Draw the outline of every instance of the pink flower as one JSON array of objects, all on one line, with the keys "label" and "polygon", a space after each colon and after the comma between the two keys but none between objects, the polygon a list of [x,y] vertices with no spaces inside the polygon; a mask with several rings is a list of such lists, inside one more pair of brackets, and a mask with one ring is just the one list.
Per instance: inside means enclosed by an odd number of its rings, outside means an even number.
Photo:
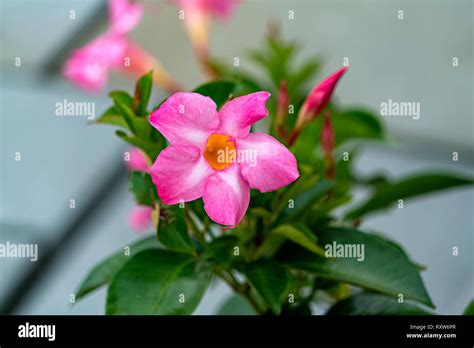
[{"label": "pink flower", "polygon": [[88,91],[94,92],[103,88],[107,80],[109,71],[115,68],[119,68],[123,63],[128,44],[127,39],[121,35],[112,33],[108,33],[100,36],[85,46],[72,52],[69,58],[66,62],[63,71],[64,76],[76,85]]},{"label": "pink flower", "polygon": [[130,156],[128,161],[124,161],[128,169],[132,171],[139,171],[148,172],[150,168],[150,167],[146,158],[142,152],[142,151],[136,148],[134,148],[130,150]]},{"label": "pink flower", "polygon": [[329,102],[331,98],[337,83],[342,76],[348,69],[348,67],[343,67],[335,73],[331,75],[325,79],[320,83],[314,87],[305,100],[301,109],[301,116],[304,120],[313,118],[317,116],[324,108]]},{"label": "pink flower", "polygon": [[151,215],[153,211],[153,208],[148,206],[139,205],[134,208],[130,213],[128,217],[128,224],[134,229],[138,232],[142,232],[146,230],[150,227],[151,223]]},{"label": "pink flower", "polygon": [[184,17],[185,25],[192,43],[198,54],[204,57],[207,53],[207,48],[209,37],[209,22],[212,17],[225,20],[229,18],[240,1],[238,0],[174,0],[184,12]]},{"label": "pink flower", "polygon": [[131,2],[128,0],[109,0],[109,16],[111,24],[111,30],[116,33],[123,34],[127,33],[133,29],[139,22],[143,14],[143,5],[138,2]]},{"label": "pink flower", "polygon": [[63,69],[63,75],[74,84],[90,92],[96,92],[102,89],[107,81],[109,73],[113,70],[117,70],[139,76],[153,70],[153,81],[167,90],[175,91],[180,89],[163,68],[160,63],[125,36],[138,24],[143,12],[143,6],[139,3],[133,3],[128,0],[109,0],[110,29],[88,44],[72,52]]},{"label": "pink flower", "polygon": [[263,192],[269,192],[289,184],[298,178],[299,174],[295,157],[288,149],[271,136],[261,133],[250,133],[251,125],[268,115],[265,105],[271,93],[265,92],[257,92],[230,100],[218,111],[212,99],[196,93],[187,93],[181,92],[173,95],[149,116],[149,122],[172,144],[160,153],[151,169],[151,175],[159,196],[165,204],[174,204],[203,198],[205,210],[212,220],[222,225],[235,226],[241,221],[248,207],[250,198],[250,187]]}]

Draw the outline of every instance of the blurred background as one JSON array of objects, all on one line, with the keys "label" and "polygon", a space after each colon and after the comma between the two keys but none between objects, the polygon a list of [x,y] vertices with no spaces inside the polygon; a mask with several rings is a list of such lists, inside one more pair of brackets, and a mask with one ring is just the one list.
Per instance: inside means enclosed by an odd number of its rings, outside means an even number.
[{"label": "blurred background", "polygon": [[[105,289],[96,292],[71,307],[69,299],[92,266],[102,259],[138,237],[126,223],[126,217],[134,204],[127,190],[126,171],[122,161],[126,148],[107,126],[88,126],[87,117],[59,117],[55,115],[55,104],[64,100],[76,102],[95,102],[96,117],[109,106],[107,90],[111,88],[133,89],[134,82],[113,74],[106,90],[96,95],[86,94],[62,79],[60,72],[61,66],[71,49],[81,46],[107,27],[107,6],[104,0],[0,0],[1,37],[0,52],[0,128],[1,132],[0,193],[0,243],[39,243],[39,261],[0,258],[0,308],[2,313],[33,314],[103,314],[105,304]],[[401,117],[381,117],[394,141],[389,147],[369,143],[357,165],[359,174],[383,172],[394,178],[430,169],[438,169],[474,175],[473,82],[473,2],[441,0],[412,1],[312,0],[245,0],[237,9],[235,16],[227,23],[215,23],[211,36],[212,53],[231,62],[234,57],[239,57],[242,66],[251,70],[244,49],[261,46],[269,20],[280,22],[283,35],[289,39],[297,39],[304,48],[302,56],[320,55],[324,62],[320,78],[342,66],[345,57],[349,58],[350,70],[337,89],[336,98],[345,106],[366,106],[379,113],[381,103],[389,100],[421,103],[421,117],[417,120]],[[363,223],[365,229],[381,231],[404,246],[413,259],[429,267],[422,275],[439,314],[460,314],[474,293],[473,253],[474,249],[474,190],[463,188],[407,202],[403,208],[377,214]],[[145,2],[145,17],[131,37],[158,57],[175,78],[191,89],[203,81],[175,6],[158,0]],[[200,305],[196,314],[213,314],[232,292],[225,285],[215,282]],[[156,103],[166,95],[155,88],[153,98]],[[459,161],[452,162],[452,152],[459,152]],[[452,256],[453,246],[459,247],[459,256]],[[356,192],[356,201],[364,197],[365,192]],[[21,161],[14,160],[17,152],[21,153]],[[75,19],[70,19],[70,10],[75,10]],[[453,66],[453,57],[458,58],[458,67]],[[70,199],[75,199],[75,208],[70,208]],[[21,66],[14,65],[17,58],[21,58]],[[294,19],[288,18],[289,11],[294,11]],[[404,19],[397,18],[401,9]],[[315,307],[315,314],[324,310]]]}]

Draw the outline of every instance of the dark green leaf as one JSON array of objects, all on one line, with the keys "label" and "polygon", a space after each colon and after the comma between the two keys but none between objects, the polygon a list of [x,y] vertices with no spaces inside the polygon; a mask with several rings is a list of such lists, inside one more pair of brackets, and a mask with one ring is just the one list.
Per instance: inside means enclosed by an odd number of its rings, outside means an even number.
[{"label": "dark green leaf", "polygon": [[132,256],[141,251],[152,248],[158,248],[160,245],[154,237],[150,237],[139,241],[129,246],[123,248],[123,250],[118,252],[107,258],[97,265],[95,267],[87,276],[76,293],[76,300],[80,299],[90,292],[110,282],[118,271],[129,261]]},{"label": "dark green leaf", "polygon": [[155,198],[156,198],[154,185],[150,176],[148,173],[138,171],[134,171],[130,173],[129,180],[129,190],[133,195],[137,204],[141,205],[154,206]]},{"label": "dark green leaf", "polygon": [[144,315],[182,315],[191,314],[198,305],[208,286],[212,275],[212,269],[211,265],[190,255],[165,250],[156,249],[142,251],[134,256],[115,276],[108,290],[107,298],[106,313],[115,315],[120,314],[133,315],[137,314]]},{"label": "dark green leaf", "polygon": [[256,315],[255,311],[252,307],[242,296],[238,295],[233,295],[225,301],[216,314],[219,315]]},{"label": "dark green leaf", "polygon": [[206,96],[210,97],[216,104],[218,109],[231,97],[237,85],[231,81],[219,80],[217,81],[213,81],[202,85],[195,89],[194,92]]},{"label": "dark green leaf", "polygon": [[336,303],[327,313],[327,315],[433,315],[433,313],[413,304],[405,302],[399,303],[396,296],[390,297],[380,294],[368,292],[362,292]]},{"label": "dark green leaf", "polygon": [[235,258],[238,258],[238,256],[234,256],[234,248],[239,245],[239,241],[237,237],[233,236],[222,236],[214,239],[209,245],[210,255],[221,265],[225,267],[229,266]]},{"label": "dark green leaf", "polygon": [[371,198],[361,205],[352,210],[347,214],[346,218],[353,219],[394,205],[400,199],[404,199],[452,188],[463,185],[468,185],[473,183],[472,179],[463,178],[451,175],[435,174],[421,174],[413,176],[382,186]]},{"label": "dark green leaf", "polygon": [[291,284],[291,274],[285,267],[278,263],[269,261],[261,261],[246,266],[245,273],[248,279],[255,289],[270,306],[271,309],[274,314],[280,314],[282,305],[288,290]]},{"label": "dark green leaf", "polygon": [[192,254],[196,253],[188,233],[188,228],[184,214],[184,208],[179,208],[177,205],[164,210],[165,218],[161,220],[158,226],[158,240],[170,250]]},{"label": "dark green leaf", "polygon": [[[405,299],[412,299],[433,307],[432,303],[417,269],[398,248],[378,237],[361,231],[345,228],[330,228],[319,233],[319,245],[324,246],[327,257],[323,257],[291,245],[286,246],[280,251],[279,259],[293,267],[306,270],[327,278],[348,283],[368,289],[396,296],[402,293]],[[331,257],[330,251],[334,248],[334,242],[336,246],[335,253],[341,248],[347,249],[345,257]],[[363,248],[363,253],[358,254],[357,251]],[[352,251],[352,255],[346,254]]]},{"label": "dark green leaf", "polygon": [[133,108],[139,116],[145,115],[147,113],[147,109],[152,89],[153,81],[153,71],[150,72],[142,76],[137,82],[135,89],[135,93],[133,101]]},{"label": "dark green leaf", "polygon": [[470,302],[463,313],[463,315],[465,315],[474,316],[474,300],[471,300]]},{"label": "dark green leaf", "polygon": [[295,197],[290,197],[290,199],[293,199],[293,205],[287,204],[287,206],[278,219],[280,221],[297,220],[314,204],[329,190],[334,187],[334,182],[323,179],[318,181],[311,187],[303,192],[299,194]]}]

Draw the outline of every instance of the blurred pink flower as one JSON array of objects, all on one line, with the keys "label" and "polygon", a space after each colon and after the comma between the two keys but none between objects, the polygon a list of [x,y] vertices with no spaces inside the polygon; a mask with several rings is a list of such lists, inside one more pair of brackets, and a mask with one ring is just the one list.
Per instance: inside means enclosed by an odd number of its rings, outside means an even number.
[{"label": "blurred pink flower", "polygon": [[138,232],[145,232],[151,225],[151,215],[154,208],[147,206],[140,205],[133,208],[128,217],[128,223],[132,228]]},{"label": "blurred pink flower", "polygon": [[192,43],[199,55],[206,55],[209,37],[209,22],[212,17],[224,20],[227,20],[233,13],[240,0],[173,0],[184,12],[184,17],[185,25]]},{"label": "blurred pink flower", "polygon": [[296,159],[288,149],[271,136],[263,133],[250,133],[251,125],[268,115],[265,104],[271,93],[266,92],[257,92],[230,100],[218,111],[213,100],[200,94],[183,92],[174,94],[149,116],[149,121],[172,145],[160,152],[150,172],[159,196],[165,204],[174,204],[203,198],[204,208],[211,219],[221,225],[236,226],[245,214],[249,204],[251,187],[263,192],[274,191],[296,180],[299,175]]},{"label": "blurred pink flower", "polygon": [[125,163],[128,169],[132,171],[139,171],[148,172],[150,168],[149,164],[148,164],[147,160],[142,151],[136,148],[134,148],[129,151],[130,154],[129,161],[125,161]]},{"label": "blurred pink flower", "polygon": [[109,0],[109,16],[111,24],[111,30],[116,33],[123,34],[127,33],[133,29],[139,22],[143,14],[143,5],[139,2],[131,2],[128,0]]},{"label": "blurred pink flower", "polygon": [[72,52],[63,69],[63,75],[74,84],[90,92],[96,92],[102,89],[106,83],[111,70],[119,70],[136,76],[140,76],[153,69],[153,81],[167,90],[174,91],[181,89],[171,79],[159,62],[127,37],[127,33],[137,25],[143,13],[143,6],[139,3],[133,3],[129,0],[109,0],[109,6],[110,26],[108,31],[84,46]]}]

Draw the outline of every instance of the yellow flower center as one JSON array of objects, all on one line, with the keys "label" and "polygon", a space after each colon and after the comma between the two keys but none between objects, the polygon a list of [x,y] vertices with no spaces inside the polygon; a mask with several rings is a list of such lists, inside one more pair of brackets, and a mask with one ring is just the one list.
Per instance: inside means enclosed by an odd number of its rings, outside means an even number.
[{"label": "yellow flower center", "polygon": [[205,158],[211,166],[213,168],[217,170],[222,170],[230,165],[235,162],[236,154],[235,144],[234,143],[229,136],[221,134],[212,134],[208,139],[204,153]]}]

